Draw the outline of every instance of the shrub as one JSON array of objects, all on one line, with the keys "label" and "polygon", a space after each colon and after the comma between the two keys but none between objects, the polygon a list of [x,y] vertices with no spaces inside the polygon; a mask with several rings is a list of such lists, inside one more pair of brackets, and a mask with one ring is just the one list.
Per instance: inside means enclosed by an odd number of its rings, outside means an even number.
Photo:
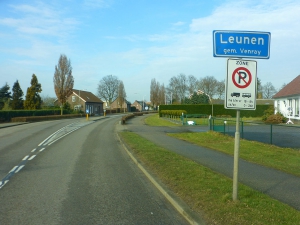
[{"label": "shrub", "polygon": [[262,120],[266,122],[269,116],[270,117],[272,115],[274,115],[274,109],[275,111],[274,106],[270,106],[269,108],[265,110],[263,116],[262,115]]},{"label": "shrub", "polygon": [[161,113],[162,115],[166,115],[170,117],[179,117],[183,115],[181,114],[187,114],[186,110],[162,110]]},{"label": "shrub", "polygon": [[267,120],[266,118],[265,123],[273,124],[277,124],[284,123],[287,121],[287,117],[286,119],[281,113],[277,112],[276,114],[273,114],[267,117]]}]

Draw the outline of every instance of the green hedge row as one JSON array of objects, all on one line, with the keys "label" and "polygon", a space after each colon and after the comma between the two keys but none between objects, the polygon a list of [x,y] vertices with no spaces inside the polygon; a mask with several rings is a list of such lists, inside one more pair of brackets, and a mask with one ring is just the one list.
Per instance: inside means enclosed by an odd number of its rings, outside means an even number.
[{"label": "green hedge row", "polygon": [[11,122],[36,122],[40,121],[55,120],[71,118],[83,117],[86,115],[82,114],[69,114],[67,115],[58,115],[42,116],[38,116],[20,117],[15,117],[11,119]]},{"label": "green hedge row", "polygon": [[[41,116],[56,115],[60,115],[61,111],[60,109],[49,109],[45,110],[18,110],[4,111],[0,111],[0,122],[4,122],[7,121],[7,122],[11,121],[11,118],[16,117],[22,117],[37,116]],[[63,114],[69,114],[69,111],[67,110],[63,110]]]},{"label": "green hedge row", "polygon": [[182,115],[182,113],[185,114],[187,114],[187,111],[185,110],[161,110],[160,113],[162,115],[166,115],[174,117],[178,117]]},{"label": "green hedge row", "polygon": [[[188,113],[185,114],[203,114],[212,115],[212,109],[213,111],[213,116],[221,116],[225,115],[227,116],[236,117],[236,112],[237,110],[230,109],[226,109],[225,110],[224,105],[220,105],[202,104],[193,104],[189,105],[160,105],[159,108],[159,116],[161,117],[162,115],[162,111],[169,110],[184,110]],[[256,105],[256,110],[240,110],[240,116],[243,117],[262,117],[264,113],[264,111],[268,109],[271,106],[267,105]]]}]

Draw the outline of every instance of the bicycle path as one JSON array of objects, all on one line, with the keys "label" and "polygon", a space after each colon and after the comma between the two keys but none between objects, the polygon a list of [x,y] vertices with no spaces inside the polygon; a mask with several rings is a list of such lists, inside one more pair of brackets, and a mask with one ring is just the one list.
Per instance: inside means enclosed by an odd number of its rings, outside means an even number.
[{"label": "bicycle path", "polygon": [[[202,147],[169,136],[165,133],[189,132],[197,129],[197,132],[206,131],[209,129],[205,127],[200,128],[191,126],[165,127],[156,127],[145,125],[143,121],[145,117],[142,116],[133,118],[127,121],[125,125],[122,125],[124,130],[132,131],[149,140],[154,143],[167,149],[190,159],[221,174],[223,174],[230,178],[233,178],[233,156],[210,149]],[[248,162],[240,158],[239,161],[239,182],[248,186],[284,203],[289,205],[295,209],[300,210],[300,200],[299,196],[300,186],[300,177],[285,173],[278,170]]]}]

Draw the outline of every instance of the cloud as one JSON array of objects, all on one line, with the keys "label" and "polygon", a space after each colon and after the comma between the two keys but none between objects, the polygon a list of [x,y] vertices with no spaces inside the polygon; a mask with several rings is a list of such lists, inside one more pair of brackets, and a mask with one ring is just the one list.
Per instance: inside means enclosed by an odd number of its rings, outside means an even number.
[{"label": "cloud", "polygon": [[174,26],[182,26],[186,24],[185,22],[179,21],[178,22],[171,24]]},{"label": "cloud", "polygon": [[193,32],[199,32],[208,31],[212,29],[243,30],[256,30],[261,31],[276,30],[285,30],[295,26],[299,20],[299,16],[300,4],[298,3],[286,1],[263,1],[258,4],[253,4],[254,1],[239,1],[238,3],[230,1],[216,8],[211,15],[207,17],[194,19],[190,25],[190,30]]},{"label": "cloud", "polygon": [[113,2],[112,0],[84,0],[84,4],[83,2],[84,6],[85,6],[89,8],[106,8],[110,7]]},{"label": "cloud", "polygon": [[64,17],[63,13],[50,5],[45,4],[40,2],[36,2],[35,6],[29,5],[9,5],[13,13],[13,16],[0,19],[0,25],[2,25],[14,29],[17,34],[28,35],[32,35],[53,36],[63,38],[73,31],[79,23],[76,19],[72,18]]}]

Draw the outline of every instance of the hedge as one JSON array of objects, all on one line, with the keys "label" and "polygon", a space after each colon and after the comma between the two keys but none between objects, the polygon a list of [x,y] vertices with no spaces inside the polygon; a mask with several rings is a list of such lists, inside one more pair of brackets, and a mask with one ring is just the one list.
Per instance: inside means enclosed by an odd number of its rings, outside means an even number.
[{"label": "hedge", "polygon": [[[16,117],[22,117],[37,116],[41,116],[56,115],[60,115],[61,111],[60,109],[49,109],[45,110],[16,110],[4,111],[0,111],[0,122],[7,122],[11,121],[11,118]],[[63,110],[63,114],[69,114],[68,110]]]},{"label": "hedge", "polygon": [[71,114],[67,115],[59,115],[41,116],[35,116],[21,117],[17,117],[11,118],[11,122],[36,122],[40,121],[55,120],[61,119],[74,118],[81,117],[85,115],[83,114]]},{"label": "hedge", "polygon": [[[212,105],[210,104],[196,104],[186,105],[180,104],[182,105],[160,105],[159,108],[159,114],[160,118],[162,115],[162,111],[167,110],[184,110],[189,114],[203,114],[212,115]],[[240,110],[240,116],[243,117],[262,117],[264,113],[264,111],[268,109],[270,105],[256,105],[256,110]],[[222,105],[218,104],[219,105],[213,105],[213,116],[221,116],[225,115],[227,116],[236,117],[236,110],[229,109],[225,109],[223,103]]]},{"label": "hedge", "polygon": [[161,110],[160,113],[162,116],[165,115],[172,117],[176,117],[174,118],[182,116],[182,114],[187,114],[187,111],[183,110]]}]

